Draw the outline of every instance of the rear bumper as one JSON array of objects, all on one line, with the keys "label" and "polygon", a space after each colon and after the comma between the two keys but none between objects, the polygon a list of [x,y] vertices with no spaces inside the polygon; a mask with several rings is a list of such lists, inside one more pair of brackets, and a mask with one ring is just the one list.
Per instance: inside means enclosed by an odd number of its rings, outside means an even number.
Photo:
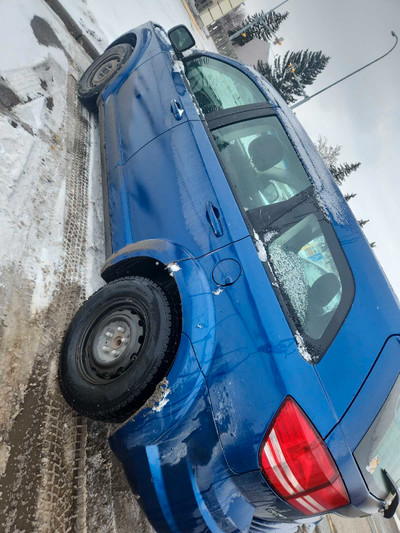
[{"label": "rear bumper", "polygon": [[129,420],[110,437],[110,444],[123,466],[133,491],[140,495],[141,503],[153,526],[159,532],[172,532],[203,531],[222,532],[247,531],[252,521],[254,509],[239,491],[236,479],[240,477],[232,474],[226,463],[216,429],[205,382],[189,339],[183,334],[179,350],[160,403],[141,411],[136,417]]}]

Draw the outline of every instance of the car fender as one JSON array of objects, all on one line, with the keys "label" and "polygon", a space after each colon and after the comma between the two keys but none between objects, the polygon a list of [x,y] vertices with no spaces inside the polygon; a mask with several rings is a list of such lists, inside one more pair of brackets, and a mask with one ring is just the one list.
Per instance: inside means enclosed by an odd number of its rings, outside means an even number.
[{"label": "car fender", "polygon": [[134,47],[134,51],[122,68],[103,91],[99,98],[105,101],[109,95],[117,91],[135,68],[156,55],[163,52],[172,50],[172,45],[167,46],[166,40],[158,39],[155,33],[155,29],[159,27],[150,21],[133,29],[120,36],[109,45],[106,49],[107,50],[113,46],[124,43],[130,44]]},{"label": "car fender", "polygon": [[212,291],[216,289],[216,285],[206,274],[198,260],[191,255],[189,251],[169,241],[156,239],[151,239],[129,244],[109,257],[104,266],[101,275],[106,282],[121,276],[128,270],[128,266],[142,261],[149,260],[169,271],[170,275],[174,277],[180,294],[182,311],[182,331],[191,340],[199,364],[205,374],[206,374],[212,360],[210,354],[214,353],[215,341],[215,327],[216,323],[214,299]]}]

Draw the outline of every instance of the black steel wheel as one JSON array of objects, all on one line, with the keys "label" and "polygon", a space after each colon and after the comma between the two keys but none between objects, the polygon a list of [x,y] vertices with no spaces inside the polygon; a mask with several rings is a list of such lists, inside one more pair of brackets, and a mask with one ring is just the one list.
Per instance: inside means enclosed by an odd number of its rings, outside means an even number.
[{"label": "black steel wheel", "polygon": [[126,62],[133,51],[133,47],[129,44],[124,43],[116,45],[107,50],[92,63],[84,73],[78,83],[78,96],[84,106],[93,111],[97,109],[96,102],[97,98],[101,92],[113,78]]},{"label": "black steel wheel", "polygon": [[113,281],[101,289],[85,302],[73,319],[65,337],[60,360],[59,377],[61,390],[68,403],[81,414],[97,420],[114,421],[122,421],[137,410],[148,399],[171,365],[179,344],[180,334],[180,320],[175,306],[171,306],[163,289],[155,283],[145,278],[131,277]]}]

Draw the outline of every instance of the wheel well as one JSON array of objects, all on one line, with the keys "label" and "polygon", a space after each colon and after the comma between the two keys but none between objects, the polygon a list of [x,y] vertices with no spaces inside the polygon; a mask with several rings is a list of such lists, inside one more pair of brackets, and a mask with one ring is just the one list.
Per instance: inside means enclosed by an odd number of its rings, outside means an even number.
[{"label": "wheel well", "polygon": [[106,50],[116,45],[121,44],[125,44],[123,43],[129,44],[134,48],[135,48],[137,40],[137,35],[131,32],[123,35],[118,38],[111,43],[106,49]]},{"label": "wheel well", "polygon": [[175,280],[164,263],[150,257],[136,257],[123,260],[105,270],[102,274],[103,278],[107,283],[116,279],[129,276],[141,276],[152,280],[162,287],[168,299],[174,317],[179,323],[180,329],[182,324],[182,311],[180,294]]}]

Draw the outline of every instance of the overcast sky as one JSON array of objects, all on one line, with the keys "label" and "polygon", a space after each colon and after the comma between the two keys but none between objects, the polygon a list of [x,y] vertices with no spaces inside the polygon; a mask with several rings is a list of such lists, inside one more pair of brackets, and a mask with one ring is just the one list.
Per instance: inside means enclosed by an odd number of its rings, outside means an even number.
[{"label": "overcast sky", "polygon": [[[371,219],[364,229],[369,240],[376,241],[376,253],[398,296],[400,295],[400,78],[400,43],[393,52],[381,61],[296,109],[297,116],[315,142],[319,134],[326,136],[330,144],[342,146],[340,162],[362,162],[358,171],[350,175],[343,189],[344,192],[357,192],[357,197],[351,200],[350,205],[358,218]],[[393,29],[400,38],[400,0],[290,0],[278,10],[289,10],[289,18],[281,25],[278,35],[284,37],[283,46],[273,46],[275,54],[283,54],[288,50],[298,51],[302,49],[321,50],[332,58],[314,84],[306,90],[310,95],[386,52],[395,42],[390,33]],[[262,9],[268,11],[283,0],[246,0],[245,4],[248,14]]]}]

